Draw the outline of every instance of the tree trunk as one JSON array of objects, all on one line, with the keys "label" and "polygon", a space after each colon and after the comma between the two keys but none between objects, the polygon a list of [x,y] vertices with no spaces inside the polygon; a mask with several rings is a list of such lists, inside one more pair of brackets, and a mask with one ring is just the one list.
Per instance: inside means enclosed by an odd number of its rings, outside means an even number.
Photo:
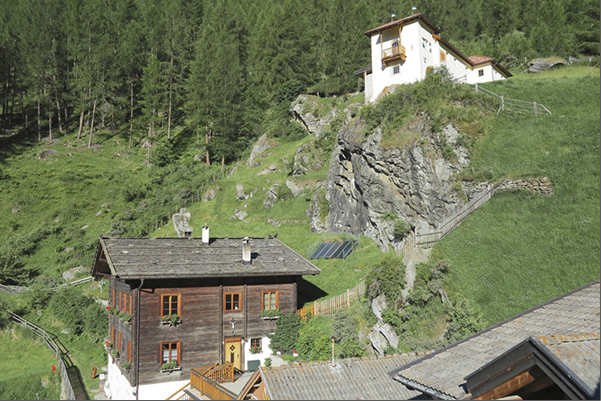
[{"label": "tree trunk", "polygon": [[209,166],[210,166],[210,157],[208,148],[209,138],[209,134],[208,123],[206,123],[206,132],[205,136],[206,150],[206,165]]},{"label": "tree trunk", "polygon": [[134,79],[130,80],[130,130],[129,145],[130,150],[132,145],[133,131],[133,126],[134,106],[134,91],[133,80]]},{"label": "tree trunk", "polygon": [[84,112],[83,108],[80,114],[79,128],[77,138],[79,141],[81,138],[81,136],[83,127],[83,123],[85,111]]},{"label": "tree trunk", "polygon": [[60,105],[58,97],[58,90],[56,82],[56,77],[57,76],[53,75],[53,84],[55,92],[55,99],[57,110],[57,115],[59,127],[59,131],[62,135],[63,131],[61,117],[61,112]]},{"label": "tree trunk", "polygon": [[225,158],[223,154],[222,156],[222,163],[221,164],[223,168],[225,164]]},{"label": "tree trunk", "polygon": [[171,132],[171,123],[172,101],[172,93],[173,71],[173,66],[174,62],[173,55],[171,55],[171,67],[169,81],[169,96],[168,117],[168,127],[167,132],[168,140],[170,140]]},{"label": "tree trunk", "polygon": [[37,102],[38,116],[38,120],[37,118],[38,124],[38,141],[41,141],[41,106],[39,98],[39,95],[38,98]]},{"label": "tree trunk", "polygon": [[95,100],[93,104],[93,111],[91,120],[90,131],[88,146],[88,148],[91,147],[93,132],[94,125],[94,121],[96,106],[97,101]]},{"label": "tree trunk", "polygon": [[51,114],[48,115],[49,123],[49,138],[51,144],[53,140],[52,133],[52,118]]}]

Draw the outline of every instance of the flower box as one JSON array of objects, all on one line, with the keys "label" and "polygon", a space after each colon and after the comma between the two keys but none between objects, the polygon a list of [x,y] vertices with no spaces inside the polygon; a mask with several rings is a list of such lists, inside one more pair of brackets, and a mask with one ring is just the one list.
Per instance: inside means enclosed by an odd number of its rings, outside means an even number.
[{"label": "flower box", "polygon": [[177,314],[172,314],[174,315],[166,315],[161,317],[161,325],[170,326],[174,327],[181,323],[181,320]]},{"label": "flower box", "polygon": [[280,316],[262,316],[261,319],[264,320],[275,320]]},{"label": "flower box", "polygon": [[177,367],[175,368],[165,369],[161,368],[161,373],[169,373],[175,371],[181,371],[182,369],[181,367]]}]

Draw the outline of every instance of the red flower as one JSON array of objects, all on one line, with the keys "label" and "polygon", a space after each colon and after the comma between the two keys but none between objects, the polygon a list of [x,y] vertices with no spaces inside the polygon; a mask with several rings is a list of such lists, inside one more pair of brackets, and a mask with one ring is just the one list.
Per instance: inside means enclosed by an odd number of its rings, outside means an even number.
[{"label": "red flower", "polygon": [[107,306],[106,308],[107,310],[111,310],[111,306]]},{"label": "red flower", "polygon": [[55,372],[56,370],[56,366],[54,365],[52,365],[52,372]]}]

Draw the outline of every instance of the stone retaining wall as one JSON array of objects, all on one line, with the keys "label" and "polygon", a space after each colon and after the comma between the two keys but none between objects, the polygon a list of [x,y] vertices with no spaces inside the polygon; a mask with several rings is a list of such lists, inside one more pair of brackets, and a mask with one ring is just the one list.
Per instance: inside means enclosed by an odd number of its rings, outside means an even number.
[{"label": "stone retaining wall", "polygon": [[498,183],[495,188],[496,191],[502,190],[515,189],[525,189],[530,191],[535,194],[544,195],[548,196],[553,195],[553,190],[550,181],[545,177],[541,178],[537,178],[519,179],[514,180],[508,179],[503,180]]}]

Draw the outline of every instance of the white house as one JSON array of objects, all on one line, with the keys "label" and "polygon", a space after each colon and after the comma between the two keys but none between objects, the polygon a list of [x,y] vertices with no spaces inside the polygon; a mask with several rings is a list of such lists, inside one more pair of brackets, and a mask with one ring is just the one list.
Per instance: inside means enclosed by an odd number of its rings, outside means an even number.
[{"label": "white house", "polygon": [[423,80],[428,72],[435,67],[445,66],[457,81],[471,84],[488,82],[503,79],[513,75],[493,58],[475,55],[467,57],[457,50],[447,41],[440,36],[440,30],[421,14],[415,14],[408,17],[382,25],[364,33],[371,39],[371,53],[372,65],[354,72],[358,75],[363,75],[365,79],[365,93],[366,103],[374,101],[392,85],[410,83]]}]

